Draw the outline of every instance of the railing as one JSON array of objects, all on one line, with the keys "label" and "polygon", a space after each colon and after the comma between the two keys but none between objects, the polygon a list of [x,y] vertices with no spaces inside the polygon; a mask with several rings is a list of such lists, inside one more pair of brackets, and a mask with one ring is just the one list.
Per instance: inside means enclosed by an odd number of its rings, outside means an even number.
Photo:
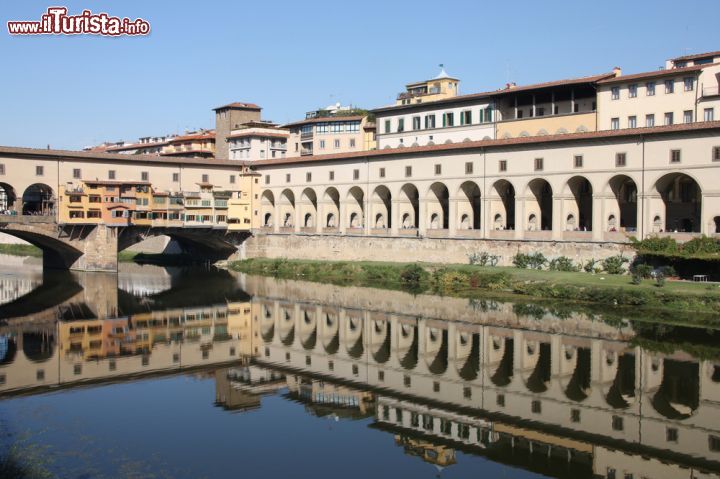
[{"label": "railing", "polygon": [[0,214],[0,223],[20,223],[25,224],[38,223],[36,224],[45,223],[52,223],[56,222],[56,217],[54,213],[47,215],[28,215],[6,214]]},{"label": "railing", "polygon": [[313,154],[313,150],[311,149],[302,149],[301,152],[301,156],[309,156]]}]

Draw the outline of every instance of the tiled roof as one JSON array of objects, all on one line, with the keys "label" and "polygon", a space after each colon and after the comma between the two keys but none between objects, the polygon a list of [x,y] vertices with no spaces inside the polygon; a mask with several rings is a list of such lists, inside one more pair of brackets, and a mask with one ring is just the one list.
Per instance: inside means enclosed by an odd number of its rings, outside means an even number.
[{"label": "tiled roof", "polygon": [[227,137],[229,139],[243,137],[267,137],[272,138],[287,139],[289,135],[289,132],[285,134],[281,133],[261,132],[255,131],[244,131],[232,134]]},{"label": "tiled roof", "polygon": [[676,132],[709,130],[714,129],[720,130],[720,121],[716,121],[643,128],[565,134],[476,141],[447,144],[412,147],[394,148],[323,155],[305,156],[258,160],[252,161],[253,165],[261,166],[312,162],[359,158],[370,158],[432,152],[447,152],[509,146],[527,145],[610,138],[619,138],[642,135],[651,135]]},{"label": "tiled roof", "polygon": [[674,62],[678,61],[691,60],[702,58],[720,56],[720,50],[719,51],[705,52],[707,53],[692,54],[673,58],[670,60]]},{"label": "tiled roof", "polygon": [[259,110],[263,109],[257,105],[252,103],[240,102],[234,102],[212,109],[215,111],[223,109],[234,108],[242,109]]},{"label": "tiled roof", "polygon": [[699,65],[687,67],[661,70],[640,73],[627,75],[622,75],[617,77],[599,81],[598,84],[620,83],[638,79],[646,79],[677,75],[685,73],[691,73],[699,71],[708,66],[713,64],[705,64],[703,65]]},{"label": "tiled roof", "polygon": [[338,115],[339,116],[334,116],[315,118],[307,119],[286,124],[281,127],[286,128],[294,126],[298,126],[308,124],[320,123],[324,122],[345,121],[357,121],[361,120],[365,117],[361,115],[350,115],[346,116]]},{"label": "tiled roof", "polygon": [[373,109],[373,113],[393,111],[400,111],[410,109],[415,109],[438,105],[451,104],[457,102],[466,102],[485,98],[489,98],[534,90],[563,86],[567,86],[588,83],[595,83],[601,80],[615,76],[615,72],[606,73],[582,77],[546,82],[500,89],[492,91],[482,92],[457,96],[425,103],[415,103],[407,105],[395,105]]},{"label": "tiled roof", "polygon": [[80,180],[87,184],[101,185],[110,186],[135,185],[150,185],[151,183],[147,181],[133,181],[127,180],[129,181],[111,180]]},{"label": "tiled roof", "polygon": [[176,143],[186,141],[196,140],[203,139],[215,139],[215,131],[211,130],[206,132],[175,137],[169,140],[168,143]]}]

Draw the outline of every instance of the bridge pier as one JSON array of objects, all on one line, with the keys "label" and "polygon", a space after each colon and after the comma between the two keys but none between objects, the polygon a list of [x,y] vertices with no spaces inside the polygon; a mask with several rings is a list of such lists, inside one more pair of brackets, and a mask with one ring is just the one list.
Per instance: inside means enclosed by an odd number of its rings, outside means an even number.
[{"label": "bridge pier", "polygon": [[44,250],[44,261],[45,267],[75,270],[80,271],[107,272],[118,272],[118,240],[117,229],[108,227],[104,225],[96,225],[91,228],[89,232],[69,232],[68,242],[82,253],[78,258],[67,257],[61,258],[61,264],[53,264],[55,252]]}]

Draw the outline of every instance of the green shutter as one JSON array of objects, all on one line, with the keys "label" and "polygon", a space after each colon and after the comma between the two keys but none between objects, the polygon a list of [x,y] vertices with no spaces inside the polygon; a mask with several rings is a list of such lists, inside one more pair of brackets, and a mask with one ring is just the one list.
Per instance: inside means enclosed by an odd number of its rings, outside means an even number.
[{"label": "green shutter", "polygon": [[443,127],[447,126],[447,115],[445,112],[443,115]]}]

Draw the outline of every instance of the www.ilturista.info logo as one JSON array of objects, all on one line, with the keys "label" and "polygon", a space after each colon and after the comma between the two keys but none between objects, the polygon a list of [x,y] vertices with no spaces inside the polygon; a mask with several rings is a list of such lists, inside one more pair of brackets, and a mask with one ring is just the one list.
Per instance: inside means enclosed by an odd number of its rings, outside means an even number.
[{"label": "www.ilturista.info logo", "polygon": [[46,13],[42,15],[40,21],[7,21],[8,33],[14,35],[70,35],[87,34],[108,36],[137,35],[148,35],[150,31],[150,24],[141,18],[133,19],[110,16],[106,13],[93,14],[90,10],[84,10],[80,15],[67,15],[67,7],[49,7]]}]

